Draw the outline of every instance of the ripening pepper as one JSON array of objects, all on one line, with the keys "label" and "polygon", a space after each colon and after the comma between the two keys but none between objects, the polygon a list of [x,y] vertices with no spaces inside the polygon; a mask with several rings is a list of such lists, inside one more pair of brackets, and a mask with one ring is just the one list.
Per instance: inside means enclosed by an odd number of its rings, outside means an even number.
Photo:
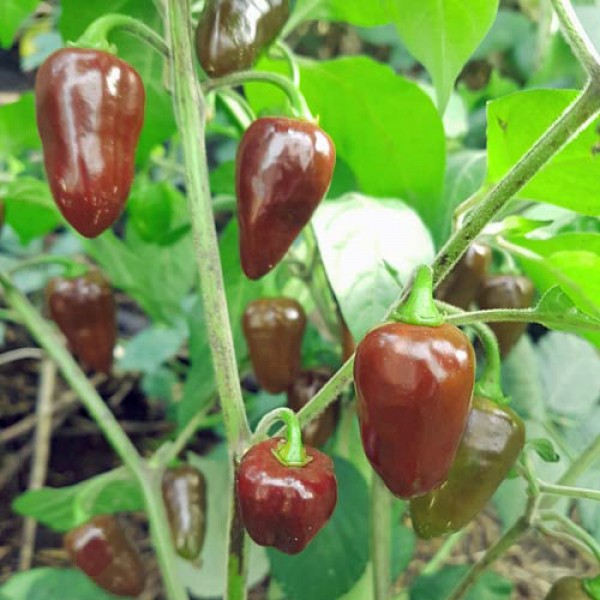
[{"label": "ripening pepper", "polygon": [[178,554],[187,560],[196,560],[200,554],[204,543],[206,528],[206,482],[202,473],[190,465],[183,465],[165,470],[162,482],[162,491],[174,545]]},{"label": "ripening pepper", "polygon": [[301,304],[290,298],[280,297],[259,299],[249,303],[244,312],[242,322],[244,335],[248,346],[251,363],[258,382],[262,388],[271,393],[282,393],[293,383],[300,370],[301,364],[301,346],[306,324],[306,316]]},{"label": "ripening pepper", "polygon": [[[297,412],[305,406],[311,399],[327,382],[331,377],[331,373],[326,369],[303,370],[287,390],[287,406]],[[323,446],[335,430],[339,419],[339,401],[332,403],[319,415],[302,428],[302,436],[304,443],[310,446],[317,447]]]},{"label": "ripening pepper", "polygon": [[436,290],[436,297],[440,300],[466,310],[475,300],[489,268],[492,258],[492,253],[489,246],[473,242],[448,276]]},{"label": "ripening pepper", "polygon": [[138,553],[113,515],[101,515],[95,517],[85,524],[72,530],[65,535],[64,544],[69,555],[77,567],[81,570],[100,587],[116,596],[138,596],[144,590],[144,570]]},{"label": "ripening pepper", "polygon": [[96,237],[113,224],[122,212],[133,180],[135,152],[144,117],[145,92],[141,78],[133,68],[110,53],[90,49],[64,48],[53,53],[42,65],[37,74],[35,87],[37,124],[42,143],[46,171],[52,195],[66,220],[82,235],[91,238]]},{"label": "ripening pepper", "polygon": [[62,277],[52,278],[46,288],[46,298],[51,316],[65,337],[72,352],[88,367],[100,372],[110,373],[113,359],[113,351],[116,340],[116,308],[112,288],[109,282],[101,272],[93,270],[79,277],[70,279]]},{"label": "ripening pepper", "polygon": [[573,576],[568,576],[560,579],[554,583],[544,600],[597,600],[600,596],[587,592],[592,590],[586,589],[586,581]]},{"label": "ripening pepper", "polygon": [[251,67],[264,49],[276,39],[287,20],[289,15],[289,0],[207,0],[196,30],[196,52],[201,66],[210,77],[219,77]]},{"label": "ripening pepper", "polygon": [[337,500],[337,484],[331,459],[326,455],[313,448],[305,447],[309,462],[303,466],[286,466],[274,453],[285,440],[281,438],[272,438],[251,447],[241,460],[237,480],[237,491],[243,523],[251,538],[260,546],[272,546],[287,554],[295,554],[301,552],[330,518]]},{"label": "ripening pepper", "polygon": [[258,279],[270,271],[283,257],[302,229],[309,221],[330,186],[335,162],[335,148],[329,136],[312,122],[283,118],[262,118],[253,122],[243,135],[238,149],[236,161],[236,187],[238,214],[240,230],[240,254],[243,271],[251,279]]},{"label": "ripening pepper", "polygon": [[[535,290],[531,280],[524,276],[508,275],[499,275],[486,278],[481,287],[477,301],[480,308],[485,310],[492,309],[523,309],[532,307]],[[497,338],[501,355],[506,356],[516,344],[526,329],[528,323],[522,322],[516,322],[498,323],[488,323]]]},{"label": "ripening pepper", "polygon": [[393,494],[406,499],[423,495],[441,485],[447,477],[465,427],[470,407],[474,383],[475,360],[473,348],[464,333],[452,325],[444,324],[436,327],[398,323],[388,323],[370,331],[357,347],[354,366],[354,378],[357,395],[357,408],[363,445],[366,455],[372,466]]},{"label": "ripening pepper", "polygon": [[413,525],[418,535],[425,539],[460,530],[482,511],[517,459],[524,445],[525,433],[523,422],[510,408],[496,404],[490,400],[476,396],[473,401],[466,428],[453,464],[446,480],[440,487],[425,495],[411,500],[410,509]]}]

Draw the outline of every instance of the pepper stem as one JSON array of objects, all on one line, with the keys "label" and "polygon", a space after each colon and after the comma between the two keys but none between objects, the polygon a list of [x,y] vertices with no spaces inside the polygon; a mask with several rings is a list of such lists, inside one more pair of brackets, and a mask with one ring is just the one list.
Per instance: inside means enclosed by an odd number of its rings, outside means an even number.
[{"label": "pepper stem", "polygon": [[600,600],[600,576],[589,579],[585,579],[583,582],[583,587],[587,594],[594,600]]},{"label": "pepper stem", "polygon": [[296,467],[302,467],[308,464],[312,459],[306,455],[306,451],[302,443],[302,434],[300,425],[296,415],[290,408],[283,408],[278,411],[278,418],[284,421],[286,425],[286,441],[273,450],[274,457],[285,466]]},{"label": "pepper stem", "polygon": [[422,325],[435,327],[444,324],[444,318],[436,306],[433,297],[433,273],[431,267],[422,264],[417,270],[412,288],[406,302],[403,304],[393,313],[392,318],[396,321],[416,325]]}]

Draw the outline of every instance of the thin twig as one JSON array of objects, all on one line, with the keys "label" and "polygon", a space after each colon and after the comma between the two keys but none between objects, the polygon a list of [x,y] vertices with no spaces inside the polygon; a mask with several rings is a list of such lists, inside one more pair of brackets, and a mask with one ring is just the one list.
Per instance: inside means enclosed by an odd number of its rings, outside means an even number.
[{"label": "thin twig", "polygon": [[0,366],[2,366],[20,360],[42,360],[45,355],[41,349],[37,348],[21,348],[9,351],[8,351],[0,355]]},{"label": "thin twig", "polygon": [[[44,485],[46,478],[49,458],[52,429],[52,404],[56,383],[56,365],[50,358],[45,358],[41,364],[40,375],[40,381],[37,400],[36,413],[37,419],[29,486],[29,490],[39,489]],[[23,526],[23,537],[19,561],[19,570],[28,570],[31,566],[33,557],[37,524],[33,518],[25,518]]]}]

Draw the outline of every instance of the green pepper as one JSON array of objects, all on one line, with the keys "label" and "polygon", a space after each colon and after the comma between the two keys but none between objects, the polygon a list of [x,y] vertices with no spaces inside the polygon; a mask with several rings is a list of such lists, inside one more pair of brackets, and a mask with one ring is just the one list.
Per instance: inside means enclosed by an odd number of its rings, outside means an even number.
[{"label": "green pepper", "polygon": [[463,438],[447,479],[439,488],[420,497],[411,499],[410,510],[414,528],[419,536],[426,539],[459,530],[466,525],[482,511],[519,456],[525,442],[525,432],[522,420],[508,407],[500,406],[489,400],[481,397],[475,397]]}]

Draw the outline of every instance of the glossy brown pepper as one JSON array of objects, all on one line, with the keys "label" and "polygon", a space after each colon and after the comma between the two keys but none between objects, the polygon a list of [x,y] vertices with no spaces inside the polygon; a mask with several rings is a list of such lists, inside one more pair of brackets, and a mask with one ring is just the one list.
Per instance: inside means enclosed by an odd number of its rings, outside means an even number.
[{"label": "glossy brown pepper", "polygon": [[101,515],[95,517],[85,524],[71,531],[65,535],[64,544],[69,555],[76,566],[80,569],[100,587],[114,595],[123,596],[138,596],[144,590],[144,570],[138,553],[115,518],[111,515]]},{"label": "glossy brown pepper", "polygon": [[[327,382],[331,377],[332,373],[325,369],[303,370],[287,390],[287,401],[288,407],[297,412],[305,406],[311,399]],[[339,401],[332,403],[319,415],[302,428],[302,438],[304,443],[310,446],[317,447],[323,446],[335,430],[339,419]]]},{"label": "glossy brown pepper", "polygon": [[440,487],[425,495],[411,500],[410,509],[413,525],[418,535],[423,538],[429,538],[456,531],[464,527],[483,510],[516,461],[523,447],[525,440],[525,431],[523,422],[510,408],[498,405],[490,400],[476,396],[473,401],[466,428],[453,464],[446,480]]},{"label": "glossy brown pepper", "polygon": [[[477,302],[480,308],[485,310],[492,309],[521,309],[530,308],[533,302],[535,291],[533,284],[528,277],[512,275],[489,276],[483,283],[479,293]],[[502,357],[506,356],[515,345],[527,328],[527,323],[515,322],[500,323],[489,323],[490,327],[496,335]]]},{"label": "glossy brown pepper", "polygon": [[90,271],[84,275],[71,279],[60,277],[50,280],[46,288],[46,298],[51,316],[65,337],[72,352],[88,367],[100,372],[109,373],[113,362],[113,351],[116,340],[116,308],[111,285],[100,271]]},{"label": "glossy brown pepper", "polygon": [[581,579],[571,576],[560,578],[557,582],[556,581],[546,596],[544,600],[592,600],[592,597],[586,592]]},{"label": "glossy brown pepper", "polygon": [[133,68],[112,54],[91,49],[65,48],[54,52],[42,65],[37,74],[35,87],[37,122],[42,144],[46,171],[51,191],[58,207],[68,222],[83,236],[94,238],[113,224],[122,212],[133,180],[135,152],[144,117],[145,92],[141,78]]},{"label": "glossy brown pepper", "polygon": [[302,229],[310,220],[314,212],[330,186],[335,162],[335,147],[327,134],[312,122],[283,118],[264,118],[254,121],[246,131],[239,145],[236,162],[236,186],[238,213],[240,229],[240,253],[243,270],[250,279],[258,279],[270,271],[283,257]]},{"label": "glossy brown pepper", "polygon": [[166,470],[163,476],[162,491],[173,540],[175,548],[178,554],[187,560],[196,560],[200,554],[204,543],[206,528],[206,480],[200,471],[189,465],[183,465]]},{"label": "glossy brown pepper", "polygon": [[474,302],[492,261],[492,252],[489,246],[478,243],[473,243],[462,257],[448,276],[436,290],[436,298],[465,310]]},{"label": "glossy brown pepper", "polygon": [[410,498],[426,494],[443,483],[447,477],[458,448],[467,421],[474,384],[475,358],[473,349],[466,335],[457,328],[449,324],[433,327],[394,323],[388,323],[369,332],[357,347],[354,366],[354,378],[357,395],[357,407],[364,450],[372,466],[393,494],[401,498]]},{"label": "glossy brown pepper", "polygon": [[328,456],[309,446],[304,447],[311,460],[303,467],[284,466],[274,455],[272,451],[285,441],[281,438],[273,438],[251,447],[242,459],[237,478],[237,491],[243,523],[251,538],[260,546],[272,546],[288,554],[295,554],[302,551],[328,520],[333,512],[337,499],[337,485],[332,461]]},{"label": "glossy brown pepper", "polygon": [[300,370],[301,364],[301,350],[302,340],[306,326],[306,318],[302,305],[290,298],[280,297],[259,299],[249,303],[244,312],[242,322],[243,330],[248,346],[250,358],[256,378],[261,387],[271,393],[282,393],[293,383]]},{"label": "glossy brown pepper", "polygon": [[210,77],[220,77],[238,71],[250,68],[264,49],[276,39],[287,20],[289,15],[289,0],[207,0],[196,30],[196,52],[201,66]]}]

